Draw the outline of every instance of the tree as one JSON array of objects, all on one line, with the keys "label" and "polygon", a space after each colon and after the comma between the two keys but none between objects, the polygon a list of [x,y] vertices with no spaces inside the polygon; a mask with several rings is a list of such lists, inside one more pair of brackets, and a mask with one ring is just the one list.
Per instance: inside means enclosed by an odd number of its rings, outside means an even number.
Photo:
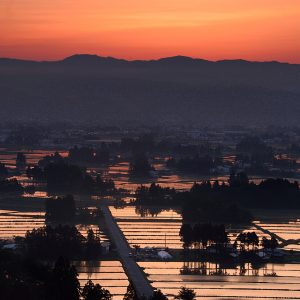
[{"label": "tree", "polygon": [[19,183],[17,179],[1,179],[0,177],[0,193],[13,193],[22,194],[24,190],[24,189],[20,183]]},{"label": "tree", "polygon": [[81,256],[84,245],[85,239],[78,230],[75,226],[61,225],[54,227],[47,225],[47,226],[35,229],[31,231],[27,231],[25,236],[24,243],[27,250],[27,253],[33,257],[44,259],[51,259],[56,258],[60,256],[68,257],[73,259]]},{"label": "tree", "polygon": [[261,243],[261,244],[264,249],[270,249],[271,248],[270,245],[270,241],[267,237],[263,237]]},{"label": "tree", "polygon": [[151,296],[150,300],[168,300],[168,298],[160,291],[162,290],[155,290],[152,297]]},{"label": "tree", "polygon": [[272,252],[277,248],[279,244],[278,243],[277,239],[273,236],[272,235],[270,242],[270,247],[272,250]]},{"label": "tree", "polygon": [[240,249],[240,251],[244,251],[245,249],[246,237],[246,233],[243,232],[241,233],[237,236],[236,240],[239,241]]},{"label": "tree", "polygon": [[137,177],[141,177],[148,176],[150,171],[154,169],[149,162],[145,154],[141,153],[135,155],[130,163],[129,170],[129,172],[130,176]]},{"label": "tree", "polygon": [[67,195],[63,197],[51,198],[50,198],[46,200],[46,219],[51,220],[57,220],[68,221],[72,220],[75,216],[76,210],[75,201],[72,195]]},{"label": "tree", "polygon": [[253,250],[257,250],[256,249],[259,244],[259,239],[256,233],[254,232],[250,232],[248,236],[250,244],[252,245]]},{"label": "tree", "polygon": [[139,299],[136,292],[132,282],[130,281],[125,294],[123,300],[139,300]]},{"label": "tree", "polygon": [[75,267],[70,265],[68,260],[62,257],[60,257],[56,262],[54,267],[50,281],[48,285],[48,290],[46,294],[48,299],[55,300],[80,300],[80,284],[78,278],[78,274]]},{"label": "tree", "polygon": [[26,159],[25,155],[21,152],[20,152],[18,153],[17,154],[16,163],[16,167],[21,169],[26,167]]},{"label": "tree", "polygon": [[21,255],[18,253],[5,249],[0,249],[0,299],[11,300],[44,300],[45,298],[44,279],[47,278],[49,270],[48,267]]},{"label": "tree", "polygon": [[8,175],[8,170],[4,164],[0,162],[0,178],[6,178]]},{"label": "tree", "polygon": [[190,289],[185,287],[181,287],[181,288],[177,296],[175,296],[175,299],[182,300],[192,300],[196,299],[196,294],[193,289]]},{"label": "tree", "polygon": [[249,180],[247,174],[244,172],[240,172],[236,174],[234,173],[236,172],[231,172],[229,180],[228,180],[230,187],[235,187],[248,186],[249,184]]},{"label": "tree", "polygon": [[98,284],[95,285],[90,279],[85,285],[82,292],[82,296],[84,300],[111,300],[112,298],[112,296],[110,292],[106,289],[102,287]]},{"label": "tree", "polygon": [[193,230],[190,224],[182,224],[179,234],[181,238],[182,243],[183,241],[183,246],[185,249],[190,247],[193,241]]},{"label": "tree", "polygon": [[279,245],[277,239],[275,237],[271,237],[271,239],[269,239],[265,237],[264,236],[261,243],[264,249],[271,249],[272,251],[273,252],[278,246]]},{"label": "tree", "polygon": [[88,258],[97,258],[101,252],[101,243],[99,235],[94,233],[94,231],[90,228],[87,232],[87,237],[86,250],[86,254]]}]

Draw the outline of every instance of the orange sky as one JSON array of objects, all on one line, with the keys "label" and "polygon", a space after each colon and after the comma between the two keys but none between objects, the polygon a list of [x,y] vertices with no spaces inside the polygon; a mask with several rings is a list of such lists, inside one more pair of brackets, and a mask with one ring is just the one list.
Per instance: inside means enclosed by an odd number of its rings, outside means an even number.
[{"label": "orange sky", "polygon": [[0,57],[12,57],[32,59],[57,59],[77,53],[87,53],[131,59],[146,59],[177,55],[184,55],[214,60],[240,58],[252,60],[276,60],[300,63],[300,0],[0,0]]}]

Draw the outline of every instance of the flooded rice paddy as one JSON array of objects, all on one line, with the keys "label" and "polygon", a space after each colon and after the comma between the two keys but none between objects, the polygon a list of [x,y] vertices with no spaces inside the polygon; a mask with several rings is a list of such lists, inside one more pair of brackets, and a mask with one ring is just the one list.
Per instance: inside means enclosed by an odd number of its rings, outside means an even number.
[{"label": "flooded rice paddy", "polygon": [[[178,190],[188,190],[192,187],[195,182],[205,180],[217,181],[228,183],[229,175],[210,176],[196,175],[190,175],[182,174],[173,170],[168,168],[165,163],[166,158],[155,158],[152,162],[152,166],[156,169],[149,178],[145,178],[137,181],[130,178],[129,173],[129,167],[130,163],[127,161],[119,162],[109,166],[105,172],[106,176],[113,179],[117,188],[122,188],[131,191],[135,191],[138,187],[142,185],[149,186],[153,182],[163,187],[170,187],[174,188]],[[258,184],[265,178],[259,177],[251,177],[250,175],[249,179],[256,184]]]},{"label": "flooded rice paddy", "polygon": [[[221,300],[238,299],[300,299],[300,264],[267,264],[253,267],[250,263],[243,266],[228,266],[205,262],[164,262],[160,261],[152,262],[145,261],[137,263],[144,271],[154,288],[160,288],[170,299],[177,294],[180,287],[184,286],[194,289],[197,294],[197,299],[217,299]],[[131,245],[139,245],[143,247],[166,247],[180,249],[182,245],[179,236],[179,229],[182,223],[180,212],[175,210],[161,211],[147,208],[139,209],[131,205],[121,209],[110,206],[110,209],[118,224]],[[122,299],[128,285],[128,279],[119,261],[79,261],[74,263],[78,269],[80,284],[84,285],[90,278],[94,283],[99,283],[104,287],[110,290],[116,300]],[[36,212],[21,212],[13,210],[0,210],[0,232],[1,238],[11,238],[15,236],[24,236],[27,230],[45,225],[45,215],[44,211]],[[287,221],[281,220],[276,223],[273,215],[271,219],[262,219],[255,223],[283,237],[298,237],[300,228],[298,219]],[[251,231],[255,230],[260,236],[268,235],[255,227],[250,226],[249,228],[237,227],[229,227],[230,236],[233,240],[240,230]],[[99,227],[88,225],[78,225],[77,228],[85,235],[87,229],[92,227],[96,231]],[[102,241],[106,238],[102,233]]]},{"label": "flooded rice paddy", "polygon": [[[167,157],[156,157],[150,161],[155,169],[155,170],[151,176],[142,180],[133,180],[129,175],[129,161],[125,161],[114,163],[108,166],[87,167],[87,172],[95,175],[99,173],[106,178],[110,178],[113,179],[117,188],[122,188],[133,192],[141,185],[149,186],[153,181],[163,187],[171,187],[180,190],[189,190],[195,182],[203,180],[218,180],[227,183],[229,175],[213,176],[187,175],[179,173],[167,167],[165,163]],[[34,182],[26,176],[25,170],[16,172],[16,161],[17,153],[20,152],[24,153],[28,165],[32,166],[37,164],[39,160],[48,155],[52,155],[56,150],[63,158],[68,156],[68,150],[44,149],[26,150],[28,149],[13,150],[4,148],[0,148],[0,162],[4,163],[12,172],[11,178],[16,178],[24,186],[34,184],[37,191],[32,194],[24,194],[24,197],[48,197],[48,195],[45,191],[45,184]],[[250,178],[250,181],[258,183],[264,178]],[[225,157],[225,162],[230,163],[232,157]],[[37,189],[40,184],[41,189]]]},{"label": "flooded rice paddy", "polygon": [[0,210],[0,239],[11,239],[16,236],[24,237],[27,231],[44,226],[45,222],[45,212],[24,212],[9,210]]},{"label": "flooded rice paddy", "polygon": [[[143,248],[146,247],[169,248],[174,249],[182,249],[182,243],[180,240],[179,232],[182,224],[181,212],[173,210],[163,211],[147,208],[141,209],[134,206],[129,206],[122,208],[116,208],[111,206],[110,209],[124,235],[131,246],[137,245]],[[241,226],[228,226],[227,230],[231,241],[234,241],[239,233],[242,232],[255,231],[258,236],[270,236],[253,226]]]},{"label": "flooded rice paddy", "polygon": [[[46,225],[45,220],[45,212],[41,211],[23,212],[11,210],[0,210],[0,239],[12,239],[15,237],[24,237],[27,231],[30,231],[42,227]],[[77,224],[76,227],[81,234],[86,237],[88,229],[93,229],[93,231],[99,235],[102,241],[107,241],[108,239],[107,237],[98,225],[87,224]]]},{"label": "flooded rice paddy", "polygon": [[[15,150],[11,150],[3,148],[0,148],[0,161],[5,164],[8,168],[13,169],[17,168],[16,167],[16,162],[17,152],[21,152],[26,156],[26,160],[28,165],[35,165],[37,164],[39,160],[48,155],[54,154],[53,153],[57,150],[47,150],[41,149],[29,150],[25,149]],[[68,153],[67,151],[59,151],[60,155],[64,157],[66,157]]]},{"label": "flooded rice paddy", "polygon": [[[139,262],[154,287],[160,289],[171,298],[176,295],[181,286],[192,288],[197,292],[197,299],[217,299],[221,300],[238,299],[300,299],[300,264],[267,264],[258,268],[247,264],[241,267],[222,266],[211,263],[189,262]],[[110,209],[120,228],[131,246],[182,249],[179,233],[182,222],[180,211],[173,210],[163,211],[152,208],[137,208],[131,205],[121,209],[111,206]],[[266,217],[265,212],[256,215],[256,220],[252,226],[228,226],[229,236],[232,242],[241,231],[255,231],[260,237],[275,234],[282,241],[300,239],[300,226],[299,211],[293,215],[279,211]],[[74,263],[78,269],[80,284],[83,285],[90,279],[108,289],[117,300],[122,299],[128,285],[128,279],[119,261],[81,261]],[[26,232],[45,225],[45,211],[32,211],[0,210],[0,239],[11,239],[15,236],[25,236]],[[157,162],[155,166],[156,172],[153,177],[153,181],[163,186],[171,186],[177,189],[189,189],[198,178],[190,178],[166,172],[165,166],[161,162]],[[142,184],[150,185],[150,182],[131,182],[128,174],[129,162],[121,162],[108,167],[107,173],[115,182],[117,188],[125,188],[133,191]],[[16,152],[0,149],[0,161],[4,163],[14,172],[15,166]],[[54,152],[45,150],[35,150],[31,151],[24,151],[28,163],[32,165],[37,163],[41,158]],[[100,234],[101,240],[107,240],[106,236],[97,225],[80,225],[76,227],[85,236],[89,227]],[[24,194],[24,197],[31,197],[44,198],[49,196],[42,188],[35,191],[34,195]],[[23,185],[30,184],[29,179],[23,174],[18,174],[16,178],[21,181]],[[287,244],[284,249],[300,251],[300,244]],[[213,178],[213,180],[227,180],[226,176]],[[67,152],[60,152],[63,156],[67,156]]]},{"label": "flooded rice paddy", "polygon": [[182,247],[179,235],[179,231],[182,223],[181,220],[181,215],[177,212],[173,210],[159,212],[144,210],[139,210],[132,206],[128,206],[122,209],[117,209],[113,207],[110,207],[110,211],[115,218],[118,225],[131,246],[137,245],[143,248],[146,247],[155,247],[162,248],[168,247],[173,249]]},{"label": "flooded rice paddy", "polygon": [[281,210],[277,211],[263,212],[255,212],[258,221],[254,221],[255,226],[262,229],[266,233],[270,232],[275,235],[275,237],[284,245],[283,249],[290,250],[300,251],[300,211],[298,210],[287,211]]},{"label": "flooded rice paddy", "polygon": [[[170,298],[177,294],[179,290],[182,286],[194,289],[197,295],[197,299],[213,299],[217,300],[242,299],[300,299],[300,264],[267,264],[263,267],[254,269],[251,265],[247,265],[242,268],[235,268],[231,267],[223,268],[213,263],[203,263],[165,262],[139,262],[140,267],[144,268],[145,273],[148,274],[148,278],[152,283],[153,287],[160,289]],[[187,272],[190,271],[191,275]]]},{"label": "flooded rice paddy", "polygon": [[80,286],[84,286],[88,280],[92,280],[95,284],[97,283],[109,290],[115,300],[119,300],[123,299],[125,293],[129,282],[124,270],[120,261],[78,261],[72,263],[75,265],[79,275]]},{"label": "flooded rice paddy", "polygon": [[132,180],[129,175],[129,162],[122,162],[109,166],[107,173],[109,177],[113,179],[117,188],[121,188],[126,189],[130,191],[135,191],[138,187],[142,185],[149,186],[153,182],[159,184],[163,187],[167,187],[171,185],[174,189],[183,190],[190,189],[193,184],[197,179],[194,177],[187,177],[173,174],[169,171],[167,171],[165,166],[160,162],[153,164],[155,168],[156,172],[152,173],[152,177],[137,181],[138,180]]},{"label": "flooded rice paddy", "polygon": [[[253,266],[249,263],[241,266],[226,266],[208,262],[148,262],[137,262],[147,275],[154,288],[161,289],[170,299],[174,297],[182,286],[194,289],[197,294],[197,299],[213,299],[217,300],[242,299],[300,299],[300,264],[279,264],[269,263],[258,266]],[[110,207],[111,211],[131,246],[136,245],[143,247],[151,247],[181,249],[182,245],[179,236],[179,231],[181,224],[181,217],[179,212],[171,210],[158,213],[138,210],[134,207],[126,207],[122,209]],[[254,226],[245,227],[241,226],[229,226],[227,229],[232,242],[239,232],[255,231],[261,237],[270,235],[264,230],[266,229],[285,238],[297,238],[300,233],[299,220],[286,218],[276,222],[276,214],[267,221],[263,218],[253,223],[261,225],[263,231]]]}]

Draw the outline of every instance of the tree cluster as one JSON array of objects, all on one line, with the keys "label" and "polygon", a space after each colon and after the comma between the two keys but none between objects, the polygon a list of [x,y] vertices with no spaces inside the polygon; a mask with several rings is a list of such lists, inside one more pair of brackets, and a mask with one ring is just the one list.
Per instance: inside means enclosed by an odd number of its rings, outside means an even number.
[{"label": "tree cluster", "polygon": [[104,194],[114,193],[115,187],[114,183],[111,179],[103,180],[100,175],[95,178],[88,174],[87,174],[85,169],[80,167],[76,165],[72,165],[65,163],[53,163],[51,162],[43,168],[36,166],[27,168],[27,176],[36,180],[46,180],[48,190],[52,191],[69,192],[75,192],[80,193],[89,194],[97,192]]},{"label": "tree cluster", "polygon": [[6,165],[0,162],[0,179],[6,178],[8,175],[8,170],[6,166],[4,166]]},{"label": "tree cluster", "polygon": [[24,190],[22,186],[18,181],[17,179],[0,179],[0,193],[8,193],[21,194],[25,191]]},{"label": "tree cluster", "polygon": [[73,148],[69,149],[68,158],[70,162],[75,163],[97,163],[99,164],[104,163],[108,163],[109,161],[110,155],[107,147],[105,143],[103,143],[99,149],[95,149],[91,147],[86,146],[84,147],[80,147],[74,146]]},{"label": "tree cluster", "polygon": [[112,299],[110,292],[98,284],[88,281],[82,289],[80,286],[77,270],[68,260],[62,257],[58,258],[53,267],[44,265],[26,257],[17,255],[9,251],[0,250],[0,275],[1,299],[14,300],[22,299],[27,300],[108,300]]},{"label": "tree cluster", "polygon": [[[69,260],[63,257],[59,257],[55,262],[53,266],[43,264],[34,258],[32,259],[25,256],[16,254],[9,250],[0,250],[0,276],[1,298],[9,300],[17,300],[21,299],[28,300],[112,300],[112,296],[110,292],[99,284],[94,284],[90,279],[81,289],[76,268],[70,264]],[[197,294],[191,289],[182,287],[174,299],[181,300],[195,300]],[[144,300],[146,299],[138,296],[131,281],[124,296],[124,300]],[[147,300],[167,300],[167,297],[159,290],[155,290],[152,296]]]},{"label": "tree cluster", "polygon": [[183,220],[192,222],[197,221],[232,223],[247,223],[253,218],[249,212],[248,208],[284,208],[289,209],[300,208],[300,192],[298,182],[291,182],[285,179],[269,179],[263,180],[258,184],[250,183],[246,173],[232,173],[227,184],[223,183],[221,184],[217,181],[203,181],[200,183],[195,183],[189,191],[178,191],[168,188],[163,188],[153,183],[149,188],[142,186],[136,190],[136,204],[140,206],[145,205],[155,205],[164,206],[169,208],[178,206],[182,208],[182,212]]},{"label": "tree cluster", "polygon": [[64,197],[50,198],[49,197],[46,201],[46,220],[49,221],[70,221],[74,219],[76,211],[75,201],[73,197],[74,196],[68,195]]},{"label": "tree cluster", "polygon": [[165,203],[169,203],[170,199],[174,197],[176,193],[175,189],[168,188],[164,188],[157,184],[153,183],[149,186],[151,187],[142,186],[138,187],[135,194],[136,196],[136,200],[135,204],[140,205],[138,204],[147,205],[164,205]]},{"label": "tree cluster", "polygon": [[132,177],[146,177],[150,175],[150,171],[153,171],[154,169],[149,162],[145,154],[139,153],[141,154],[138,154],[134,155],[130,163],[129,170],[129,175]]},{"label": "tree cluster", "polygon": [[26,233],[24,240],[25,249],[30,257],[46,259],[55,259],[60,256],[67,257],[71,259],[86,258],[96,258],[100,256],[101,250],[100,237],[91,230],[89,230],[86,239],[74,226],[60,225],[53,227],[49,225],[35,229]]},{"label": "tree cluster", "polygon": [[197,223],[193,225],[187,224],[182,224],[179,234],[183,243],[183,248],[189,248],[193,246],[200,249],[206,249],[209,245],[214,245],[219,249],[224,247],[229,241],[228,234],[225,229],[225,225],[216,225],[209,223]]},{"label": "tree cluster", "polygon": [[26,168],[26,155],[25,157],[24,153],[20,152],[17,153],[16,162],[16,166],[18,169],[22,169]]},{"label": "tree cluster", "polygon": [[250,245],[252,246],[252,250],[256,250],[259,245],[259,238],[255,232],[243,232],[239,234],[236,239],[236,243],[235,245],[240,247],[240,251],[245,251],[247,246],[247,250],[249,251],[250,249]]},{"label": "tree cluster", "polygon": [[177,160],[173,158],[169,159],[166,163],[168,167],[175,168],[181,172],[198,174],[201,175],[207,175],[211,173],[213,169],[221,165],[222,163],[222,159],[218,158],[212,158],[212,157],[208,155],[202,156],[197,155],[193,157],[189,157],[181,158]]}]

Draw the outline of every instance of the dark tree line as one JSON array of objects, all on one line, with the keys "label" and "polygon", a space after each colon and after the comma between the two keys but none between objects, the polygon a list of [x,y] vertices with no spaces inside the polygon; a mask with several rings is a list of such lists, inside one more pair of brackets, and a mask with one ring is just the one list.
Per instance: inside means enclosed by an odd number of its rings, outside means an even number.
[{"label": "dark tree line", "polygon": [[183,157],[184,156],[193,157],[197,155],[204,156],[213,153],[214,155],[221,156],[221,147],[217,147],[213,149],[207,145],[203,145],[183,144],[172,138],[164,138],[162,139],[153,137],[153,134],[145,134],[135,138],[127,137],[122,139],[119,150],[124,153],[124,152],[135,153],[144,153],[162,155],[174,155]]},{"label": "dark tree line", "polygon": [[208,155],[202,156],[197,155],[193,157],[188,157],[177,159],[173,158],[169,159],[166,163],[168,167],[175,168],[181,172],[189,173],[193,173],[203,175],[207,175],[211,173],[213,169],[221,165],[222,165],[222,159],[220,158],[214,158]]},{"label": "dark tree line", "polygon": [[18,181],[17,179],[0,179],[0,193],[8,193],[21,194],[25,191],[24,190],[22,186]]},{"label": "dark tree line", "polygon": [[[210,182],[204,182],[200,184],[194,184],[190,191],[184,192],[177,191],[169,188],[164,188],[154,183],[152,183],[150,187],[141,186],[136,191],[136,200],[135,204],[142,207],[142,206],[159,205],[163,210],[163,207],[169,208],[172,207],[181,207],[182,216],[184,221],[197,221],[201,220],[211,222],[228,222],[232,223],[247,222],[252,218],[246,209],[241,208],[235,201],[223,201],[221,197],[222,196],[214,197],[214,193]],[[214,188],[216,189],[216,184]]]},{"label": "dark tree line", "polygon": [[67,163],[66,159],[59,154],[59,152],[55,152],[55,153],[50,155],[46,155],[46,156],[39,160],[38,165],[38,167],[43,168],[50,164],[60,164]]},{"label": "dark tree line", "polygon": [[[243,164],[244,169],[248,174],[270,176],[277,176],[284,177],[293,176],[297,168],[296,160],[290,159],[285,159],[279,155],[280,156],[275,156],[273,149],[265,144],[262,140],[257,137],[249,136],[242,139],[236,146],[236,161]],[[270,164],[274,168],[270,169]]]},{"label": "dark tree line", "polygon": [[154,169],[149,162],[145,154],[143,153],[139,153],[134,155],[130,163],[129,170],[129,175],[132,177],[146,177],[150,175],[150,171],[154,171]]},{"label": "dark tree line", "polygon": [[252,250],[256,250],[259,245],[259,238],[255,232],[243,232],[239,234],[236,239],[235,244],[236,247],[239,246],[241,252],[245,251],[247,249],[249,252],[250,248],[251,245],[252,249]]},{"label": "dark tree line", "polygon": [[88,174],[87,174],[85,169],[75,165],[71,165],[66,163],[49,163],[43,168],[37,166],[33,167],[28,167],[27,172],[27,176],[36,180],[42,180],[46,181],[48,190],[52,191],[69,192],[73,192],[89,194],[97,192],[105,194],[109,193],[113,193],[115,191],[115,187],[114,183],[111,179],[103,180],[100,175],[95,178]]},{"label": "dark tree line", "polygon": [[24,251],[26,251],[30,257],[45,259],[55,259],[60,256],[67,257],[71,259],[86,258],[90,259],[97,258],[101,255],[101,247],[99,235],[95,234],[92,229],[88,230],[87,237],[86,239],[74,226],[60,225],[53,227],[48,225],[43,227],[35,229],[26,233],[23,243],[25,247]]},{"label": "dark tree line", "polygon": [[256,252],[259,246],[261,246],[264,250],[269,249],[273,251],[279,246],[279,244],[276,238],[272,236],[273,237],[267,238],[268,237],[263,237],[260,239],[255,232],[241,232],[237,237],[234,243],[234,246],[239,249],[241,253],[246,252]]},{"label": "dark tree line", "polygon": [[228,234],[225,229],[225,225],[220,225],[208,223],[197,223],[193,225],[187,224],[182,224],[179,234],[183,243],[184,249],[193,247],[200,249],[205,249],[209,246],[213,244],[218,248],[224,248],[229,241]]},{"label": "dark tree line", "polygon": [[291,209],[300,208],[300,192],[298,182],[290,182],[284,179],[269,179],[263,180],[258,184],[250,183],[245,173],[232,173],[227,184],[223,183],[206,181],[199,183],[195,183],[189,191],[176,191],[153,184],[149,188],[144,186],[140,187],[136,190],[136,205],[158,205],[167,207],[167,208],[179,206],[182,208],[182,216],[185,221],[199,221],[233,223],[246,223],[250,221],[252,217],[248,209],[251,208],[262,208],[266,209],[271,208],[280,208]]},{"label": "dark tree line", "polygon": [[75,201],[73,197],[74,196],[68,195],[64,197],[50,198],[46,200],[46,220],[49,221],[70,221],[74,219],[75,217],[76,210]]},{"label": "dark tree line", "polygon": [[17,255],[10,251],[0,250],[0,277],[1,299],[12,300],[20,300],[18,299],[30,300],[111,300],[112,296],[109,291],[99,285],[89,281],[81,288],[78,278],[78,274],[76,268],[70,264],[68,260],[62,257],[58,258],[53,267],[39,263],[35,260],[23,256]]},{"label": "dark tree line", "polygon": [[[212,245],[219,253],[226,253],[226,247],[230,242],[227,232],[224,225],[220,224],[202,223],[198,223],[194,224],[184,223],[181,227],[179,233],[184,249],[187,250],[193,249],[206,250]],[[242,255],[254,253],[255,254],[260,245],[264,250],[268,249],[272,250],[272,251],[278,247],[278,242],[276,238],[272,237],[268,239],[267,237],[262,237],[261,240],[254,231],[242,232],[238,234],[232,246],[234,249],[239,250]]]},{"label": "dark tree line", "polygon": [[149,186],[151,187],[142,186],[138,187],[136,191],[136,200],[135,204],[140,205],[159,205],[170,204],[169,202],[175,197],[176,193],[175,189],[168,188],[164,188],[157,184],[153,183]]},{"label": "dark tree line", "polygon": [[[90,279],[81,289],[76,268],[70,264],[69,260],[63,257],[59,257],[53,266],[43,264],[35,259],[31,259],[23,255],[17,254],[8,250],[0,250],[0,279],[1,299],[10,300],[82,300],[112,300],[112,296],[110,292],[99,284],[94,284]],[[182,287],[174,299],[183,300],[195,300],[196,296],[195,292],[189,288]],[[130,283],[124,296],[124,300],[148,300],[138,296],[131,282]],[[159,290],[155,290],[152,296],[149,300],[167,300],[167,297]]]},{"label": "dark tree line", "polygon": [[239,154],[246,156],[250,158],[255,158],[261,161],[272,161],[273,157],[273,152],[272,148],[268,146],[259,138],[255,136],[248,136],[244,138],[236,145],[236,153]]},{"label": "dark tree line", "polygon": [[[136,292],[134,287],[131,281],[130,281],[125,294],[123,300],[168,300],[167,296],[163,294],[161,290],[159,289],[153,291],[153,293],[152,297],[148,298],[148,299],[144,297],[139,297]],[[181,300],[195,300],[196,298],[196,293],[191,289],[182,286],[178,293],[174,298],[174,299]]]},{"label": "dark tree line", "polygon": [[73,163],[87,163],[91,164],[92,163],[97,164],[108,163],[110,158],[110,156],[108,148],[106,144],[102,143],[101,147],[97,149],[92,148],[87,146],[81,147],[74,146],[73,148],[69,149],[68,158],[69,161]]},{"label": "dark tree line", "polygon": [[45,213],[46,222],[63,222],[61,223],[71,222],[83,224],[98,224],[99,220],[101,216],[101,209],[91,209],[84,207],[76,208],[74,197],[71,195],[60,197],[55,197],[46,199],[45,207],[46,209],[46,215]]}]

